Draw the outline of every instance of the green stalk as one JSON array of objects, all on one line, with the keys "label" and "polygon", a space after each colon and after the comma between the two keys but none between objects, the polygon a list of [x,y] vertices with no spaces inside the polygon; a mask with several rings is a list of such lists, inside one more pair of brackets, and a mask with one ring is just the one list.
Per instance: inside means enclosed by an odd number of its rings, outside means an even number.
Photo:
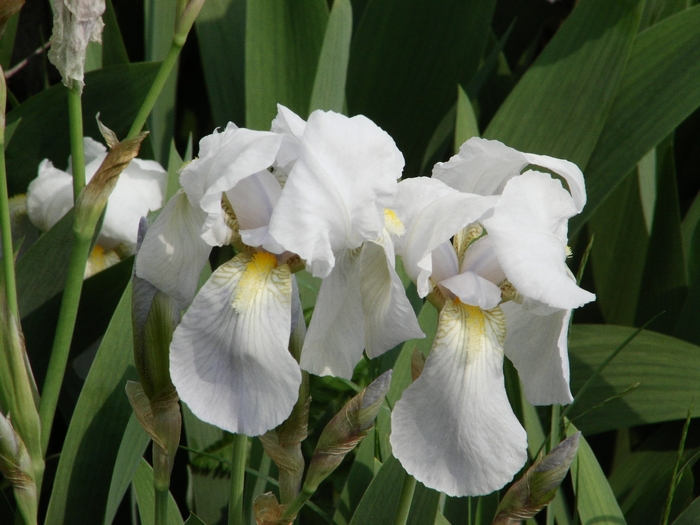
[{"label": "green stalk", "polygon": [[[550,440],[548,452],[552,450],[559,444],[560,436],[560,420],[561,406],[557,404],[551,406]],[[548,504],[546,512],[546,525],[554,525],[555,517],[554,508]],[[537,459],[534,457],[533,461]]]},{"label": "green stalk", "polygon": [[0,114],[2,117],[2,122],[0,122],[0,234],[2,238],[3,267],[4,275],[5,289],[7,297],[7,303],[11,314],[18,319],[19,315],[16,288],[16,284],[14,264],[14,255],[11,228],[11,223],[9,207],[9,199],[7,183],[4,150],[5,112],[5,95],[4,82],[2,82],[2,91],[0,94]]},{"label": "green stalk", "polygon": [[168,525],[168,511],[169,489],[161,489],[155,488],[155,525]]},{"label": "green stalk", "polygon": [[82,104],[80,88],[74,81],[72,87],[68,89],[69,126],[72,164],[74,202],[77,202],[77,198],[85,184],[85,164],[83,138]]},{"label": "green stalk", "polygon": [[294,500],[288,504],[284,511],[280,517],[280,521],[288,520],[292,520],[297,515],[300,510],[307,502],[314,493],[316,491],[305,487],[304,487]]},{"label": "green stalk", "polygon": [[247,451],[248,437],[242,434],[235,434],[233,438],[232,463],[231,466],[231,487],[229,507],[228,525],[245,525],[243,510],[243,502],[245,479],[245,471],[247,455]]},{"label": "green stalk", "polygon": [[138,113],[126,138],[129,139],[134,138],[142,129],[176,63],[185,41],[185,38],[178,38],[177,35],[173,40],[167,56],[163,62],[151,87]]},{"label": "green stalk", "polygon": [[86,264],[89,254],[92,236],[79,233],[74,225],[74,243],[72,248],[67,277],[64,289],[56,332],[44,384],[40,406],[41,436],[42,449],[45,456],[48,444],[56,408],[65,372],[79,304]]},{"label": "green stalk", "polygon": [[394,525],[405,525],[407,522],[416,484],[415,478],[409,474],[406,474],[402,488],[398,507],[394,522]]}]

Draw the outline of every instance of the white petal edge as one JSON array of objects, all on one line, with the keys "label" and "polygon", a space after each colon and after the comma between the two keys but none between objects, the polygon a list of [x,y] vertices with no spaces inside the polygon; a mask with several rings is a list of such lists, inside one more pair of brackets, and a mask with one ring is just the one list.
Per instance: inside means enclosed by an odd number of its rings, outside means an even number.
[{"label": "white petal edge", "polygon": [[335,265],[329,276],[322,281],[312,318],[305,339],[300,361],[301,368],[319,376],[331,375],[350,379],[356,365],[361,358],[364,345],[364,318],[360,288],[360,249],[344,251],[338,254]]},{"label": "white petal edge", "polygon": [[365,324],[365,349],[368,356],[373,359],[406,340],[425,337],[419,326],[415,313],[406,295],[404,287],[394,267],[394,254],[389,237],[384,235],[379,243],[367,242],[363,245],[360,260],[360,283]]},{"label": "white petal edge", "polygon": [[[250,256],[239,255],[216,270],[198,293],[174,334],[170,354],[170,368],[172,379],[180,397],[198,418],[228,431],[253,436],[260,435],[282,423],[289,415],[297,399],[301,376],[298,365],[288,350],[291,321],[291,276],[287,266],[278,267],[243,284],[244,273],[251,271],[248,267]],[[252,286],[245,290],[246,297],[240,310],[232,306],[240,291],[240,286]]]},{"label": "white petal edge", "polygon": [[287,250],[297,254],[306,261],[307,268],[315,277],[327,277],[335,262],[335,253],[345,249],[357,249],[364,241],[377,239],[383,229],[385,220],[384,209],[392,204],[397,190],[397,180],[401,175],[404,161],[392,138],[367,118],[360,115],[350,118],[332,112],[314,111],[309,118],[304,133],[299,157],[290,173],[279,201],[270,221],[270,234]]},{"label": "white petal edge", "polygon": [[54,167],[49,159],[44,159],[39,166],[37,178],[30,182],[27,192],[27,212],[32,223],[36,227],[45,232],[52,228],[73,206],[72,177],[67,173]]},{"label": "white petal edge", "polygon": [[448,301],[440,314],[437,336],[422,373],[403,393],[392,414],[392,432],[390,437],[393,453],[410,474],[427,486],[451,496],[481,495],[490,493],[506,484],[520,469],[527,458],[527,444],[526,433],[513,413],[505,391],[503,373],[503,353],[499,337],[505,329],[503,315],[498,309],[482,313],[478,308],[461,305]]},{"label": "white petal edge", "polygon": [[184,306],[191,302],[196,292],[199,276],[211,250],[210,246],[200,238],[200,230],[206,216],[202,211],[192,206],[184,192],[178,191],[166,205],[147,232],[136,260],[136,276],[149,281],[162,291],[177,300]]},{"label": "white petal edge", "polygon": [[522,295],[554,307],[566,309],[575,308],[594,300],[595,296],[577,286],[566,265],[567,220],[577,213],[572,197],[562,186],[560,182],[541,172],[529,171],[520,176],[511,179],[506,186],[492,216],[483,220],[501,266],[509,280]]},{"label": "white petal edge", "polygon": [[441,281],[439,285],[445,287],[464,303],[467,304],[480,307],[481,309],[488,310],[495,308],[499,303],[501,299],[501,291],[499,287],[493,283],[470,271],[468,271]]},{"label": "white petal edge", "polygon": [[501,305],[506,317],[507,332],[504,347],[506,356],[512,361],[519,374],[526,398],[532,405],[570,404],[573,400],[569,384],[570,372],[567,339],[571,310],[559,310],[552,314],[544,316],[532,314],[519,305],[508,302]]}]

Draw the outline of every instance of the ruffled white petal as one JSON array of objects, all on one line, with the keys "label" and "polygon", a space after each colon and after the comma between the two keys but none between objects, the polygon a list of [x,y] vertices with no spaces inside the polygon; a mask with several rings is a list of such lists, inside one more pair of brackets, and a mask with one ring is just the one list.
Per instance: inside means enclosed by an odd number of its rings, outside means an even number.
[{"label": "ruffled white petal", "polygon": [[72,177],[67,173],[54,167],[49,159],[44,159],[39,166],[39,174],[37,178],[30,182],[27,193],[27,212],[31,221],[36,227],[45,232],[52,228],[73,206],[73,200]]},{"label": "ruffled white petal", "polygon": [[429,278],[433,272],[431,252],[455,235],[460,229],[477,220],[496,203],[497,198],[465,194],[454,190],[438,180],[420,177],[401,181],[397,196],[392,208],[405,227],[405,234],[395,240],[396,251],[402,258],[408,275],[416,282],[419,295],[424,296],[430,292]]},{"label": "ruffled white petal", "polygon": [[440,314],[438,333],[422,373],[404,392],[393,411],[391,442],[393,453],[409,473],[427,486],[452,496],[487,494],[502,487],[517,473],[527,458],[526,433],[513,413],[504,388],[502,339],[505,326],[502,312],[498,309],[488,312],[448,301]]},{"label": "ruffled white petal", "polygon": [[583,174],[577,165],[569,161],[544,155],[538,155],[530,153],[523,153],[529,164],[546,168],[561,176],[567,183],[570,192],[576,206],[577,212],[581,212],[587,200]]},{"label": "ruffled white petal", "polygon": [[208,215],[201,235],[211,246],[224,244],[229,241],[224,217],[221,212],[221,193],[231,189],[244,179],[273,165],[283,136],[274,133],[255,131],[243,128],[238,128],[231,122],[222,133],[215,133],[203,139],[200,143],[200,157],[189,163],[184,169],[180,177],[181,184],[193,205],[201,207]]},{"label": "ruffled white petal", "polygon": [[152,283],[162,291],[185,305],[189,304],[195,295],[199,276],[212,248],[200,238],[201,227],[206,217],[204,212],[192,206],[184,193],[180,190],[170,200],[149,229],[139,251],[139,255],[136,261],[136,274]]},{"label": "ruffled white petal", "polygon": [[384,210],[393,201],[397,188],[396,178],[400,177],[404,162],[402,156],[391,137],[364,116],[357,116],[350,118],[331,112],[315,111],[309,118],[304,132],[300,155],[292,169],[270,223],[270,233],[285,249],[295,253],[307,261],[307,269],[316,277],[327,277],[335,262],[335,254],[344,249],[358,248],[364,241],[378,238],[384,226]]},{"label": "ruffled white petal", "polygon": [[361,358],[364,345],[364,317],[362,303],[360,280],[360,249],[341,251],[337,257],[335,266],[329,275],[322,281],[312,318],[305,339],[300,362],[301,368],[317,375],[331,375],[351,379],[355,365]]},{"label": "ruffled white petal", "polygon": [[488,280],[496,284],[501,283],[506,277],[506,276],[498,261],[495,250],[493,248],[492,240],[489,235],[485,235],[470,244],[465,253],[462,263],[461,271],[471,271]]},{"label": "ruffled white petal", "polygon": [[439,284],[450,291],[464,303],[470,305],[479,307],[485,310],[489,310],[495,308],[499,303],[501,299],[501,291],[499,287],[471,271],[467,271],[460,274],[441,281]]},{"label": "ruffled white petal", "polygon": [[569,361],[567,347],[567,334],[571,310],[559,310],[550,315],[544,316],[536,315],[509,301],[501,306],[506,316],[507,332],[504,347],[506,356],[511,360],[518,371],[527,400],[534,405],[569,404],[573,400],[569,384]]},{"label": "ruffled white petal", "polygon": [[470,139],[461,146],[459,152],[447,162],[436,164],[433,170],[433,177],[462,192],[484,195],[500,195],[509,179],[518,175],[529,164],[546,168],[559,175],[566,180],[578,211],[581,211],[586,201],[585,185],[582,172],[574,163],[544,155],[520,152],[497,141],[475,137]]},{"label": "ruffled white petal", "polygon": [[129,252],[133,252],[136,242],[139,219],[147,215],[149,211],[160,209],[163,205],[167,177],[167,173],[157,162],[138,159],[133,159],[125,170],[120,174],[119,179],[109,199],[98,242],[104,249],[109,250],[120,244],[125,244]]},{"label": "ruffled white petal", "polygon": [[509,280],[521,294],[554,307],[566,309],[575,308],[594,300],[595,296],[577,286],[566,265],[567,220],[577,213],[573,199],[558,181],[543,173],[530,171],[509,181],[496,205],[492,216],[482,221],[487,230],[500,264]]},{"label": "ruffled white petal", "polygon": [[435,164],[431,177],[442,181],[449,186],[462,192],[483,195],[496,195],[501,194],[506,182],[513,177],[519,175],[521,171],[529,162],[524,154],[498,141],[473,137],[464,143],[457,154],[452,157],[448,162]]},{"label": "ruffled white petal", "polygon": [[278,113],[271,125],[271,131],[282,135],[282,143],[276,161],[275,175],[279,177],[285,182],[294,161],[298,158],[300,150],[300,143],[302,139],[306,124],[304,120],[286,107],[278,104]]},{"label": "ruffled white petal", "polygon": [[365,324],[365,351],[370,358],[376,357],[406,340],[425,337],[419,325],[413,309],[405,293],[404,285],[394,269],[394,253],[391,244],[391,240],[383,236],[379,243],[367,242],[363,245],[360,260],[360,281]]},{"label": "ruffled white petal", "polygon": [[[266,260],[252,260],[248,255],[239,255],[216,270],[200,291],[173,335],[170,357],[170,368],[173,382],[181,398],[200,419],[231,432],[253,436],[259,435],[280,424],[288,417],[298,396],[301,374],[298,366],[288,350],[291,321],[291,277],[287,266],[271,267]],[[263,258],[275,258],[269,254],[262,254]]]}]

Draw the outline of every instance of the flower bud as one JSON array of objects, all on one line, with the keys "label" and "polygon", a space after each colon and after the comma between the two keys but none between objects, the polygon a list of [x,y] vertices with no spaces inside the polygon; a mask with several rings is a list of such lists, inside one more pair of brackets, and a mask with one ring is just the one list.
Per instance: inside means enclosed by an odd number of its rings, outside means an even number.
[{"label": "flower bud", "polygon": [[528,470],[523,477],[512,485],[500,503],[492,525],[515,525],[526,519],[530,519],[552,501],[559,486],[565,477],[576,455],[580,434],[579,431],[562,442],[543,458],[538,459]]},{"label": "flower bud", "polygon": [[[158,487],[167,488],[174,459],[179,443],[181,427],[181,415],[179,405],[179,398],[170,377],[169,366],[169,348],[173,333],[179,321],[179,307],[175,301],[155,288],[151,283],[133,274],[132,281],[132,319],[134,343],[134,360],[141,382],[127,382],[126,391],[131,404],[140,423],[153,440],[154,482]],[[139,225],[138,247],[145,236],[147,225],[147,220],[143,217]]]},{"label": "flower bud", "polygon": [[313,492],[318,486],[342,461],[346,454],[352,450],[369,432],[373,427],[374,421],[389,390],[392,372],[391,369],[380,376],[366,388],[346,404],[341,411],[332,418],[323,431],[320,437],[309,468],[304,486],[304,492]]},{"label": "flower bud", "polygon": [[75,223],[74,228],[81,236],[91,238],[93,234],[98,221],[107,204],[108,199],[117,183],[120,174],[138,154],[141,143],[148,133],[142,133],[132,139],[125,140],[121,142],[113,142],[117,139],[110,130],[100,123],[100,128],[110,148],[109,152],[93,177],[81,192],[75,205]]},{"label": "flower bud", "polygon": [[0,413],[0,473],[13,485],[16,501],[26,523],[37,523],[37,497],[32,460],[24,443],[13,427],[9,417],[6,418]]}]

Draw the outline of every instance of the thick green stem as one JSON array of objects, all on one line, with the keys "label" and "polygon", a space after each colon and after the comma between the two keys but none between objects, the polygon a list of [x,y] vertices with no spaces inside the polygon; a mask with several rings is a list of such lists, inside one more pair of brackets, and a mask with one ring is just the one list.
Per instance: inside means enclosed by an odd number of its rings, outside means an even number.
[{"label": "thick green stem", "polygon": [[155,488],[155,525],[168,525],[168,511],[169,489],[161,489]]},{"label": "thick green stem", "polygon": [[82,107],[81,94],[79,86],[74,82],[72,87],[68,89],[69,130],[70,134],[71,153],[72,165],[74,202],[77,202],[77,198],[85,184],[85,164],[83,138],[83,130]]},{"label": "thick green stem", "polygon": [[311,489],[304,487],[294,500],[288,504],[281,516],[279,521],[289,520],[293,520],[301,509],[311,497],[315,491]]},{"label": "thick green stem", "polygon": [[246,465],[248,440],[247,436],[240,434],[235,434],[233,438],[232,465],[231,463],[231,487],[229,507],[228,525],[244,525],[243,504],[245,477],[245,469]]},{"label": "thick green stem", "polygon": [[82,235],[76,231],[65,285],[62,299],[58,322],[47,372],[42,392],[40,408],[41,434],[42,449],[45,456],[50,436],[52,425],[68,359],[78,308],[82,287],[86,263],[89,255],[91,240],[91,236]]},{"label": "thick green stem", "polygon": [[416,484],[416,480],[413,476],[406,474],[403,484],[396,516],[394,521],[394,525],[405,525],[407,522]]},{"label": "thick green stem", "polygon": [[[10,312],[15,318],[19,318],[14,263],[13,243],[11,229],[11,221],[9,207],[9,199],[5,166],[4,147],[4,121],[2,126],[0,126],[0,234],[2,238],[3,269],[4,273],[5,290],[7,298],[7,302]],[[0,101],[3,106],[3,114],[4,112],[4,100]]]},{"label": "thick green stem", "polygon": [[[559,443],[561,437],[560,434],[560,426],[561,422],[560,418],[561,414],[561,406],[557,404],[551,406],[551,416],[549,440],[550,440],[548,452],[554,449]],[[546,525],[554,525],[555,515],[554,507],[548,504],[546,512]]]},{"label": "thick green stem", "polygon": [[129,139],[133,138],[140,133],[176,63],[180,52],[184,44],[184,38],[182,40],[175,38],[172,43],[167,56],[163,62],[151,87],[138,113],[126,138]]}]

